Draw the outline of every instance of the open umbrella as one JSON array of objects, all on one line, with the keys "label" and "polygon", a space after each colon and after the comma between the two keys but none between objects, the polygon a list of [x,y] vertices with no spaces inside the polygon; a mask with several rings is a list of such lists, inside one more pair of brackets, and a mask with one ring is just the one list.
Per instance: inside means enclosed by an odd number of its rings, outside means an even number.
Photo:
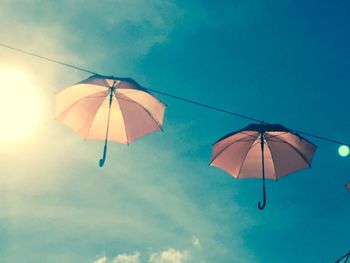
[{"label": "open umbrella", "polygon": [[350,258],[350,252],[349,252],[334,262],[335,263],[342,263],[340,262],[344,263],[348,262],[348,261]]},{"label": "open umbrella", "polygon": [[277,180],[283,176],[298,170],[310,167],[313,155],[317,147],[313,144],[297,134],[279,124],[266,124],[251,124],[240,130],[229,134],[218,140],[213,146],[211,165],[222,169],[236,178],[257,178],[262,177],[263,191],[263,202],[258,203],[259,209],[264,209],[266,202],[265,178]]},{"label": "open umbrella", "polygon": [[89,78],[65,89],[56,94],[56,118],[63,123],[74,130],[84,139],[97,140],[105,140],[103,155],[99,163],[102,168],[106,159],[107,145],[107,141],[112,141],[127,144],[145,135],[162,129],[163,118],[165,109],[165,105],[149,93],[135,81],[129,78],[121,78],[109,76],[94,75]]},{"label": "open umbrella", "polygon": [[350,182],[348,182],[345,186],[350,193]]}]

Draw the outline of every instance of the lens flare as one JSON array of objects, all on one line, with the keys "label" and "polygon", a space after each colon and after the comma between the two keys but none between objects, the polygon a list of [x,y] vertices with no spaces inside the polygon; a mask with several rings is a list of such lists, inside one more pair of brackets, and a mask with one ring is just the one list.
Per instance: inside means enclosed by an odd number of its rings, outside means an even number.
[{"label": "lens flare", "polygon": [[345,145],[343,145],[339,147],[338,151],[339,155],[343,157],[347,157],[348,156],[350,151],[349,152],[349,147]]},{"label": "lens flare", "polygon": [[23,138],[30,134],[37,126],[42,110],[41,108],[42,104],[40,99],[33,86],[33,83],[29,75],[20,70],[14,69],[0,69],[0,142],[12,142]]}]

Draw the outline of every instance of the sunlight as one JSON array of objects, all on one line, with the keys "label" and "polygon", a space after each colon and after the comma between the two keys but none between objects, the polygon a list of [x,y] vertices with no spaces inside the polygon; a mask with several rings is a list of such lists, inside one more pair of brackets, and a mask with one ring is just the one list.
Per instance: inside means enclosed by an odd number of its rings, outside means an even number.
[{"label": "sunlight", "polygon": [[21,70],[13,69],[0,69],[0,118],[1,122],[0,129],[0,142],[10,142],[17,141],[29,135],[34,130],[38,123],[42,109],[42,104],[33,86],[31,77]]},{"label": "sunlight", "polygon": [[341,157],[346,157],[348,156],[350,151],[348,146],[344,145],[343,145],[339,147],[338,152]]}]

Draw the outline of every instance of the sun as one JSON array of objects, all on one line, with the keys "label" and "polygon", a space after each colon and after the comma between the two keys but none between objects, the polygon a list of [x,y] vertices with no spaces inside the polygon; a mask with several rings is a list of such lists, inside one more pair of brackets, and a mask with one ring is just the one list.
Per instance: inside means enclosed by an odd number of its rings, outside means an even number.
[{"label": "sun", "polygon": [[15,69],[0,69],[0,142],[13,142],[24,138],[32,133],[37,126],[40,118],[42,104],[38,95],[33,86],[33,82],[29,74],[28,74],[23,71]]},{"label": "sun", "polygon": [[341,157],[347,157],[349,155],[350,151],[348,146],[346,145],[342,145],[338,148],[338,152]]}]

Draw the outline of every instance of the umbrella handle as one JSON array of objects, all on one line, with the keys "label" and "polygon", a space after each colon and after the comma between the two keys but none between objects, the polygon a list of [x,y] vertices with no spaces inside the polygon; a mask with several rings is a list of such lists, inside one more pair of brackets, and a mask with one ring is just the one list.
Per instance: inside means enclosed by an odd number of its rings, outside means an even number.
[{"label": "umbrella handle", "polygon": [[103,167],[106,160],[107,146],[107,141],[105,141],[104,149],[102,158],[99,160],[99,166],[102,167]]},{"label": "umbrella handle", "polygon": [[113,93],[115,89],[114,87],[115,81],[114,81],[112,86],[110,90],[109,101],[109,106],[108,117],[106,133],[104,148],[103,155],[101,159],[99,161],[99,166],[102,167],[103,167],[106,160],[107,146],[108,137],[109,127],[110,117],[112,101],[113,97]]},{"label": "umbrella handle", "polygon": [[258,207],[261,211],[262,210],[265,208],[266,204],[266,199],[265,182],[265,176],[264,153],[264,136],[262,131],[261,133],[260,140],[261,144],[262,160],[262,175],[263,193],[263,200],[262,205],[260,201],[258,203]]},{"label": "umbrella handle", "polygon": [[261,211],[262,210],[265,208],[266,204],[266,198],[265,189],[264,187],[263,196],[263,200],[262,205],[260,201],[258,203],[258,207]]}]

